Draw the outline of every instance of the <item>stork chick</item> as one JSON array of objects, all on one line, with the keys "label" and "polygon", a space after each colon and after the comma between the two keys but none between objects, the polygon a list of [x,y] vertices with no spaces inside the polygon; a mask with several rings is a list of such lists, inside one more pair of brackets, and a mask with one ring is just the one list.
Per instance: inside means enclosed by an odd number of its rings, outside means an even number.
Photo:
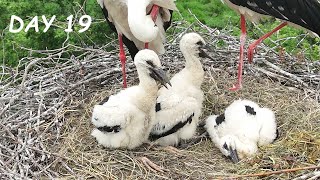
[{"label": "stork chick", "polygon": [[203,99],[203,92],[200,88],[204,78],[204,71],[200,59],[208,56],[203,49],[207,47],[203,38],[198,33],[188,33],[183,36],[180,42],[180,48],[186,60],[185,68],[178,73],[174,75],[170,81],[173,85],[167,89],[161,88],[158,93],[156,109],[156,123],[152,129],[149,138],[150,141],[156,141],[157,144],[168,146],[169,145],[177,145],[181,139],[187,140],[191,138],[195,133],[201,111]]},{"label": "stork chick", "polygon": [[231,159],[235,163],[239,162],[239,160],[252,155],[258,151],[258,146],[266,145],[272,143],[278,136],[276,121],[274,113],[270,109],[266,108],[261,108],[255,103],[251,101],[247,100],[242,100],[240,99],[235,101],[228,107],[226,109],[224,113],[218,116],[216,115],[212,115],[207,118],[205,127],[211,138],[216,147],[218,147],[223,154]]},{"label": "stork chick", "polygon": [[170,83],[161,67],[160,61],[157,55],[154,51],[145,49],[138,52],[134,61],[140,80],[139,85],[128,88],[121,91],[117,94],[111,96],[101,105],[96,105],[93,110],[92,118],[92,122],[95,127],[91,135],[97,139],[98,143],[106,147],[113,148],[125,148],[132,149],[142,144],[147,139],[153,123],[155,119],[155,109],[154,109],[156,102],[158,86],[156,81],[160,81],[166,87],[166,83]]}]

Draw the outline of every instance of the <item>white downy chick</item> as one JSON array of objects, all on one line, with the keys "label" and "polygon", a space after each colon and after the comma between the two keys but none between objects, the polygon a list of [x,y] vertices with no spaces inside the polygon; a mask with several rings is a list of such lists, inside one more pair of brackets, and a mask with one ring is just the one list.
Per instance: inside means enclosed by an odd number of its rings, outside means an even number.
[{"label": "white downy chick", "polygon": [[278,136],[277,126],[275,117],[274,112],[267,108],[261,108],[255,103],[251,101],[247,100],[242,100],[240,99],[235,101],[228,107],[226,109],[224,113],[218,116],[216,115],[212,115],[207,118],[205,127],[211,138],[216,147],[218,147],[223,154],[231,159],[235,163],[244,158],[250,156],[254,155],[258,150],[258,146],[266,145],[272,143]]},{"label": "white downy chick", "polygon": [[155,108],[158,86],[156,81],[160,81],[163,85],[170,83],[161,67],[160,61],[156,53],[151,50],[146,49],[138,52],[135,58],[134,63],[137,69],[139,80],[139,84],[123,90],[107,99],[108,100],[101,105],[96,105],[93,110],[92,118],[92,122],[95,127],[91,135],[97,139],[98,143],[110,148],[125,148],[132,149],[142,144],[148,137],[150,131],[155,120]]},{"label": "white downy chick", "polygon": [[207,46],[203,38],[198,33],[188,33],[183,36],[180,42],[180,48],[186,60],[185,68],[173,76],[171,80],[172,86],[167,89],[161,88],[158,93],[156,109],[156,124],[152,129],[149,139],[151,141],[156,141],[156,143],[164,146],[173,145],[177,145],[181,139],[186,140],[191,138],[195,133],[201,113],[203,99],[204,99],[201,87],[204,77],[204,71],[200,59],[205,57],[209,57],[204,50]]}]

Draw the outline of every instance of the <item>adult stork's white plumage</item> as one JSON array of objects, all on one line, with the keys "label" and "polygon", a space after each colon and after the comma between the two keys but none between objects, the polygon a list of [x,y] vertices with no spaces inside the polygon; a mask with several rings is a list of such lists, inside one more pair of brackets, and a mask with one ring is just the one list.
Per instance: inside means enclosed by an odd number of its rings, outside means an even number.
[{"label": "adult stork's white plumage", "polygon": [[123,86],[127,88],[125,68],[126,56],[123,47],[123,43],[126,45],[133,60],[138,51],[145,48],[149,48],[153,50],[158,54],[163,54],[165,51],[164,47],[165,37],[165,30],[171,25],[172,11],[177,9],[173,0],[103,0],[97,0],[103,11],[105,17],[112,30],[118,33],[118,37],[120,48],[120,52],[119,54],[122,68],[123,80]]},{"label": "adult stork's white plumage", "polygon": [[243,57],[243,51],[246,38],[246,26],[245,17],[251,21],[255,22],[259,21],[263,17],[274,17],[283,21],[283,23],[251,44],[249,45],[247,55],[250,64],[252,62],[254,49],[264,40],[280,29],[287,25],[292,25],[296,27],[302,28],[320,37],[320,0],[266,0],[262,1],[250,0],[220,0],[226,3],[230,7],[241,15],[241,25],[240,48],[240,53],[238,69],[238,80],[231,90],[238,90],[241,86],[242,77]]},{"label": "adult stork's white plumage", "polygon": [[235,163],[241,159],[250,156],[254,154],[258,151],[258,146],[266,145],[273,142],[277,138],[278,134],[276,121],[274,113],[270,109],[266,108],[261,108],[255,103],[251,101],[247,100],[235,100],[230,106],[226,108],[225,112],[219,116],[213,115],[207,118],[205,127],[211,138],[216,147],[218,147],[223,154],[231,159]]},{"label": "adult stork's white plumage", "polygon": [[154,141],[161,145],[177,145],[181,139],[190,139],[195,133],[201,113],[203,98],[203,92],[200,88],[204,78],[204,71],[200,59],[204,57],[209,57],[203,49],[207,47],[203,38],[196,33],[188,33],[183,36],[180,42],[180,48],[186,60],[185,68],[173,76],[171,80],[172,86],[167,89],[161,88],[158,93],[156,109],[156,123],[151,132],[148,140]]},{"label": "adult stork's white plumage", "polygon": [[146,49],[138,52],[135,57],[134,63],[136,66],[139,78],[139,84],[123,90],[107,99],[102,105],[97,105],[94,107],[91,121],[95,127],[91,135],[97,139],[98,143],[106,147],[113,148],[125,148],[132,149],[140,145],[147,140],[150,131],[155,120],[155,108],[158,89],[157,81],[161,81],[161,84],[166,85],[166,83],[170,83],[161,67],[160,61],[156,53],[151,50]]}]

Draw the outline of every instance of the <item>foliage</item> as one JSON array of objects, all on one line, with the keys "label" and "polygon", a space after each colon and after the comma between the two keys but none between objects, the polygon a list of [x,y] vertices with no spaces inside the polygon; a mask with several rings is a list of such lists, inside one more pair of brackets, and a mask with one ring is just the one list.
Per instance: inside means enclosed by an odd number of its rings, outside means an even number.
[{"label": "foliage", "polygon": [[[75,44],[85,46],[95,46],[104,44],[106,42],[110,41],[107,35],[111,32],[106,23],[102,22],[104,19],[103,15],[99,6],[95,0],[75,0],[71,1],[63,0],[55,0],[47,1],[35,0],[31,2],[26,0],[13,1],[3,0],[0,3],[0,10],[5,13],[0,14],[1,43],[3,50],[0,54],[0,58],[3,59],[5,64],[14,66],[20,58],[28,55],[28,51],[20,47],[24,47],[30,49],[49,49],[60,48],[67,38],[67,43]],[[18,33],[12,33],[8,31],[11,15],[15,15],[24,20],[24,29],[34,16],[37,16],[42,21],[41,16],[45,15],[48,20],[54,15],[56,15],[56,19],[53,24],[46,33],[42,33],[45,27],[44,23],[39,22],[39,32],[37,32],[32,28],[27,32],[22,31]],[[81,34],[77,32],[81,27],[75,23],[74,31],[68,34],[63,30],[67,28],[67,17],[75,14],[79,12],[76,21],[78,20],[81,15],[86,14],[90,15],[93,20],[91,27],[85,32]],[[81,7],[84,3],[84,12],[81,12]]]},{"label": "foliage", "polygon": [[[204,24],[208,25],[210,27],[216,27],[220,29],[222,29],[226,27],[226,22],[229,22],[236,25],[238,23],[239,19],[239,18],[236,13],[230,9],[219,0],[190,0],[186,1],[182,0],[178,0],[177,2],[177,6],[182,16],[185,20],[189,22],[193,22],[195,20],[193,14]],[[179,20],[181,18],[175,14],[174,17],[175,20]],[[191,12],[192,14],[189,13]]]},{"label": "foliage", "polygon": [[[110,35],[112,39],[116,35],[111,32],[107,24],[103,22],[104,17],[96,0],[51,0],[47,1],[37,0],[32,1],[22,0],[17,1],[3,0],[0,3],[0,42],[2,51],[0,51],[0,58],[7,65],[15,66],[19,59],[28,55],[28,51],[21,47],[32,49],[50,49],[59,48],[63,44],[69,43],[84,46],[101,46],[110,41]],[[221,2],[220,0],[177,0],[177,5],[180,13],[174,13],[174,20],[180,20],[183,18],[190,23],[195,21],[193,14],[203,23],[211,27],[215,27],[219,29],[230,28],[231,34],[238,37],[240,33],[239,24],[239,15]],[[310,37],[301,36],[302,31],[289,27],[285,27],[278,33],[264,42],[272,47],[278,45],[285,48],[289,52],[296,54],[302,53],[307,57],[316,60],[320,60],[319,39]],[[22,18],[26,26],[34,16],[38,16],[41,21],[41,15],[45,15],[48,19],[55,15],[57,16],[53,26],[45,33],[41,32],[45,27],[43,23],[39,23],[40,32],[36,32],[31,28],[28,32],[10,33],[8,30],[11,15],[16,15]],[[68,34],[64,30],[67,26],[67,17],[72,14],[78,14],[77,20],[82,14],[87,14],[91,16],[93,20],[91,27],[85,33],[78,33],[77,30],[81,27],[76,23],[74,29],[75,31]],[[280,23],[272,19],[260,24],[256,27],[249,22],[247,24],[249,37],[256,39]],[[298,37],[280,41],[276,44],[273,42],[288,37]],[[256,30],[258,26],[262,31]]]},{"label": "foliage", "polygon": [[[210,27],[215,27],[219,29],[223,29],[227,27],[232,27],[231,31],[232,35],[236,36],[240,36],[240,16],[234,11],[224,4],[219,0],[187,0],[189,1],[178,0],[177,5],[182,16],[186,21],[191,22],[195,21],[194,17],[190,12],[196,15],[200,22],[209,26]],[[291,27],[285,27],[277,33],[264,41],[265,44],[272,47],[279,46],[295,56],[299,56],[299,54],[304,54],[304,57],[314,60],[320,60],[320,38],[314,38],[308,35],[301,35],[306,33],[301,30]],[[247,29],[248,37],[253,39],[257,39],[261,36],[277,26],[281,23],[273,19],[269,19],[261,22],[255,27],[251,22],[247,21]],[[175,14],[174,19],[176,20],[181,19],[179,15]],[[274,42],[280,40],[278,39],[282,40],[275,44]],[[288,37],[297,37],[295,38],[286,38]],[[256,28],[259,27],[260,31]]]}]

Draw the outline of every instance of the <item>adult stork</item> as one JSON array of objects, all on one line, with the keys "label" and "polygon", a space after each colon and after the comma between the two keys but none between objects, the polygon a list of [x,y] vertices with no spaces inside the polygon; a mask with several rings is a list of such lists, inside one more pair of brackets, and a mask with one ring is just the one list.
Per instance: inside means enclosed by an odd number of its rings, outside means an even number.
[{"label": "adult stork", "polygon": [[264,16],[274,17],[282,21],[282,23],[274,29],[257,40],[249,45],[247,54],[249,63],[251,63],[253,58],[253,52],[257,45],[270,36],[274,33],[287,25],[292,25],[296,27],[301,28],[320,36],[320,0],[223,0],[228,6],[240,14],[241,16],[240,25],[241,23],[240,49],[240,53],[238,69],[238,80],[236,84],[230,90],[237,90],[241,88],[242,75],[243,61],[243,52],[246,36],[246,25],[245,18],[247,18],[251,21],[256,22],[260,20]]},{"label": "adult stork", "polygon": [[165,32],[171,24],[172,11],[177,9],[173,0],[102,0],[97,0],[102,9],[104,15],[111,29],[118,34],[118,38],[120,49],[119,57],[121,62],[123,79],[123,87],[127,88],[125,66],[126,58],[123,46],[123,42],[126,45],[133,60],[139,49],[149,48],[153,50],[158,54],[162,54],[165,52],[163,44],[165,40]]}]

